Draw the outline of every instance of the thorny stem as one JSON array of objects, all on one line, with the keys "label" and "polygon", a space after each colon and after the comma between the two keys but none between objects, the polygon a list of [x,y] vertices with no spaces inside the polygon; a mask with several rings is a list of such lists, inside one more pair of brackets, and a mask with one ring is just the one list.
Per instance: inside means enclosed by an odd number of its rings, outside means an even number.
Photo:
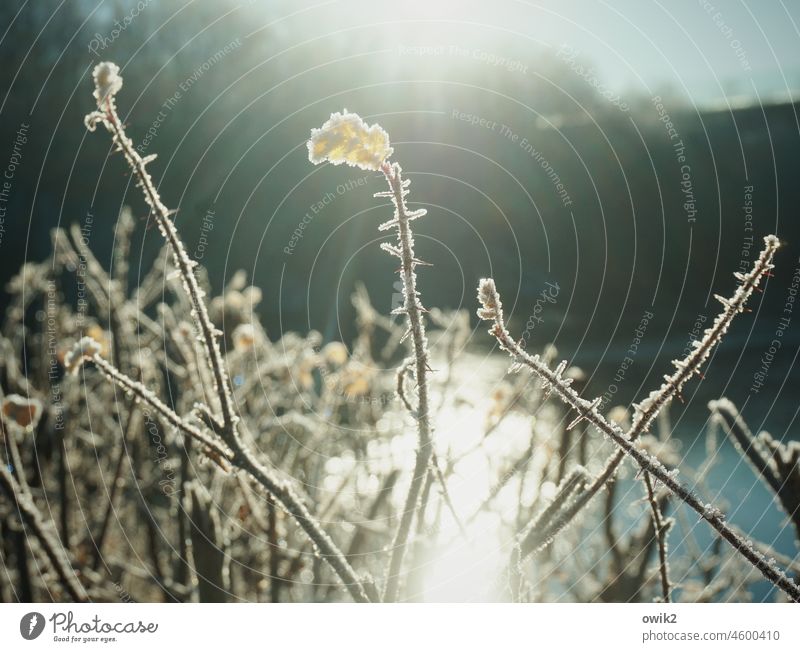
[{"label": "thorny stem", "polygon": [[194,316],[200,329],[201,337],[205,345],[215,384],[215,388],[219,397],[223,425],[231,430],[237,419],[234,413],[227,376],[217,338],[219,333],[211,321],[203,298],[205,293],[200,287],[193,270],[197,263],[189,259],[176,228],[170,216],[171,212],[163,203],[146,168],[147,163],[134,148],[131,140],[126,134],[118,116],[113,98],[109,97],[105,104],[106,109],[103,123],[112,134],[115,143],[123,153],[132,170],[161,231],[170,246],[173,254],[173,258],[192,305]]},{"label": "thorny stem", "polygon": [[[8,448],[11,462],[17,477],[20,488],[24,493],[31,494],[30,489],[25,474],[25,466],[23,465],[18,445],[16,439],[16,433],[7,428],[6,431],[5,441]],[[0,424],[0,430],[6,426]]]},{"label": "thorny stem", "polygon": [[34,533],[70,597],[74,602],[86,602],[90,599],[83,586],[77,578],[74,570],[63,548],[59,543],[56,536],[50,530],[50,523],[45,521],[30,495],[22,489],[16,480],[4,465],[0,465],[0,486],[17,508],[17,512],[23,521]]},{"label": "thorny stem", "polygon": [[[468,536],[462,520],[458,515],[451,498],[444,472],[442,471],[435,451],[432,451],[431,456],[429,472],[433,473],[440,486],[442,497],[464,540],[468,542]],[[416,414],[416,410],[409,401],[405,391],[405,377],[415,362],[412,360],[407,360],[398,370],[396,380],[396,392],[409,413],[413,415]]]},{"label": "thorny stem", "polygon": [[[665,383],[638,406],[632,426],[625,435],[626,440],[635,441],[647,429],[662,408],[668,404],[681,390],[684,384],[695,374],[699,374],[700,368],[709,356],[714,346],[722,339],[736,314],[743,312],[746,303],[765,275],[772,269],[772,258],[779,245],[778,239],[774,236],[768,236],[765,240],[765,246],[751,270],[746,274],[737,273],[734,275],[741,284],[730,299],[717,298],[723,303],[724,309],[715,319],[711,327],[704,332],[703,338],[695,341],[695,349],[685,358],[678,363],[676,371],[670,376],[665,377]],[[575,501],[564,514],[565,520],[570,521],[584,508],[615,474],[626,454],[623,450],[619,450],[610,456],[604,467],[587,488]]]},{"label": "thorny stem", "polygon": [[[369,602],[361,581],[334,542],[313,518],[308,510],[287,484],[273,478],[269,472],[241,442],[237,432],[238,418],[235,413],[227,374],[218,342],[219,332],[211,322],[204,299],[204,294],[193,271],[196,263],[190,259],[170,217],[171,212],[163,203],[146,167],[151,158],[143,159],[135,149],[118,116],[113,96],[109,95],[103,104],[103,110],[89,115],[86,123],[92,128],[99,120],[112,135],[113,141],[124,155],[135,176],[160,230],[171,248],[176,267],[189,297],[206,351],[220,405],[221,420],[208,412],[208,425],[232,451],[232,455],[225,451],[224,458],[240,469],[248,473],[292,515],[349,591],[357,602]],[[174,426],[198,440],[217,457],[222,451],[221,447],[207,438],[200,430],[177,415],[142,385],[125,376],[104,360],[96,356],[92,360],[116,382],[150,404]]]},{"label": "thorny stem", "polygon": [[294,518],[316,547],[321,557],[328,563],[344,584],[356,602],[370,602],[362,582],[331,538],[317,523],[311,514],[289,485],[273,478],[266,468],[245,452],[243,455],[237,455],[234,460],[235,465],[249,474]]},{"label": "thorny stem", "polygon": [[557,488],[552,500],[534,517],[517,539],[511,553],[508,580],[512,601],[516,602],[520,601],[524,580],[520,563],[533,551],[539,549],[550,541],[566,524],[560,515],[564,505],[569,503],[575,494],[581,491],[588,477],[586,469],[577,465],[561,482]]},{"label": "thorny stem", "polygon": [[[510,353],[518,364],[528,366],[562,400],[618,446],[621,454],[630,456],[644,471],[651,474],[710,525],[768,580],[781,589],[796,602],[800,602],[800,587],[788,578],[773,562],[769,561],[753,547],[752,543],[738,535],[725,521],[724,514],[709,504],[705,504],[689,489],[680,484],[661,463],[634,444],[633,440],[680,389],[708,356],[711,349],[721,339],[734,315],[743,310],[744,304],[761,277],[772,268],[772,258],[778,246],[777,238],[768,235],[760,257],[749,274],[736,276],[742,283],[731,300],[723,300],[724,310],[706,332],[692,354],[676,364],[678,372],[667,379],[665,385],[650,395],[628,434],[607,420],[598,409],[598,401],[591,402],[581,398],[562,376],[563,364],[554,372],[536,356],[531,356],[513,339],[505,326],[500,297],[491,278],[482,280],[478,293],[483,306],[478,315],[495,323],[490,331],[503,349]],[[602,475],[610,477],[613,472],[607,474],[608,466]],[[588,498],[579,502],[587,504]],[[596,479],[590,489],[598,483]]]},{"label": "thorny stem", "polygon": [[97,536],[95,540],[95,550],[91,566],[92,570],[97,570],[103,559],[102,551],[111,522],[112,515],[115,509],[115,501],[122,487],[122,475],[123,463],[131,440],[132,431],[140,426],[140,420],[138,410],[131,404],[128,410],[128,419],[114,466],[113,477],[108,494],[108,500]]},{"label": "thorny stem", "polygon": [[405,200],[409,181],[403,181],[399,164],[385,162],[381,169],[391,190],[380,196],[390,196],[395,207],[395,217],[381,226],[381,231],[396,226],[399,248],[385,243],[382,248],[401,260],[400,272],[403,282],[404,304],[401,311],[406,314],[415,354],[414,364],[418,395],[416,417],[418,432],[418,445],[414,470],[398,528],[393,541],[383,601],[394,602],[397,598],[400,580],[400,573],[407,546],[412,523],[433,451],[430,426],[427,376],[429,369],[427,342],[422,315],[424,309],[419,300],[414,269],[421,261],[415,258],[413,237],[409,221],[424,215],[424,211],[408,211]]},{"label": "thorny stem", "polygon": [[156,411],[164,421],[186,435],[196,440],[204,446],[208,457],[216,463],[224,470],[228,471],[228,463],[233,461],[231,453],[215,441],[207,436],[201,429],[186,420],[176,413],[141,383],[127,376],[98,354],[95,354],[91,359],[101,373],[139,401],[146,403]]},{"label": "thorny stem", "polygon": [[667,543],[666,539],[669,529],[669,523],[665,521],[657,500],[652,480],[648,473],[643,473],[643,479],[647,492],[647,496],[651,511],[655,531],[659,557],[659,569],[662,591],[662,597],[664,603],[671,603],[671,586],[668,572]]},{"label": "thorny stem", "polygon": [[[696,512],[705,520],[767,579],[785,592],[796,602],[800,602],[800,587],[794,583],[781,571],[755,550],[750,542],[741,537],[728,526],[721,512],[712,506],[703,503],[689,489],[678,483],[661,463],[626,439],[621,429],[607,421],[597,409],[596,404],[583,399],[547,366],[518,349],[514,353],[538,375],[552,386],[554,392],[566,403],[576,410],[580,415],[613,441],[644,470],[650,473],[683,502]],[[516,347],[516,343],[512,340],[503,326],[495,327],[496,336],[504,348]]]},{"label": "thorny stem", "polygon": [[[723,302],[724,309],[715,319],[712,326],[706,330],[701,340],[696,340],[695,349],[680,364],[676,370],[659,389],[654,391],[637,409],[633,424],[625,436],[629,441],[634,441],[647,430],[662,408],[679,394],[684,384],[695,374],[699,374],[699,369],[709,356],[713,348],[723,337],[736,314],[744,311],[744,306],[762,279],[772,268],[772,258],[779,245],[777,238],[769,235],[765,240],[765,246],[750,272],[745,275],[738,273],[734,275],[741,283],[732,297],[728,299],[717,298]],[[575,515],[584,507],[615,473],[625,456],[624,451],[619,450],[610,457],[603,470],[598,474],[584,496],[573,506]]]}]

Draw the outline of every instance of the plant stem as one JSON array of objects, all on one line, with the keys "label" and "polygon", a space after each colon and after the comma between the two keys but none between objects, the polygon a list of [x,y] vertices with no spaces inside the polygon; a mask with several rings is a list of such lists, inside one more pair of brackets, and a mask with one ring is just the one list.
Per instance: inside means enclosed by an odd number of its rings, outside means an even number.
[{"label": "plant stem", "polygon": [[[659,389],[652,392],[647,399],[638,405],[632,426],[625,435],[625,440],[634,441],[645,432],[663,407],[679,394],[684,384],[695,374],[700,374],[700,368],[727,331],[736,314],[743,312],[746,303],[758,286],[761,280],[773,268],[772,259],[779,245],[778,239],[774,236],[767,236],[764,240],[766,245],[748,274],[737,273],[733,276],[741,283],[729,300],[718,297],[724,308],[716,317],[711,327],[704,332],[703,337],[695,342],[695,349],[682,360],[674,362],[676,370]],[[602,470],[563,515],[567,522],[573,519],[595,496],[615,474],[627,454],[622,450],[618,450],[610,456]],[[502,306],[498,305],[498,312],[502,320]],[[488,315],[484,318],[495,319]]]},{"label": "plant stem", "polygon": [[74,602],[87,602],[89,599],[85,589],[78,579],[64,549],[59,543],[56,535],[52,531],[52,522],[45,520],[29,494],[22,489],[13,476],[4,465],[0,465],[0,486],[16,506],[17,512],[23,522],[32,530],[70,597]]},{"label": "plant stem", "polygon": [[659,568],[662,591],[662,598],[665,603],[671,603],[671,587],[668,572],[667,547],[666,537],[669,530],[669,525],[665,522],[657,500],[651,477],[648,473],[643,473],[643,479],[647,492],[647,496],[651,511],[658,549],[659,559]]},{"label": "plant stem", "polygon": [[140,383],[129,378],[97,355],[92,360],[113,380],[153,406],[171,424],[204,444],[219,464],[229,461],[238,468],[248,473],[292,515],[348,589],[355,600],[361,602],[368,601],[364,588],[351,566],[330,537],[319,525],[288,485],[272,477],[270,473],[241,442],[237,432],[238,418],[235,413],[227,374],[218,341],[219,332],[211,322],[204,299],[204,294],[193,271],[197,263],[190,259],[170,216],[171,212],[163,203],[146,166],[150,159],[143,159],[136,150],[126,133],[118,116],[113,96],[109,96],[104,102],[102,114],[90,114],[90,124],[99,115],[128,163],[162,234],[169,245],[179,274],[191,303],[193,316],[197,323],[212,373],[222,419],[206,411],[207,425],[231,449],[229,453],[175,413]]},{"label": "plant stem", "polygon": [[[800,587],[787,577],[784,572],[755,550],[751,543],[737,534],[725,521],[723,514],[711,505],[705,504],[687,488],[676,481],[671,473],[657,460],[635,445],[618,426],[608,421],[598,410],[598,401],[591,402],[582,398],[570,387],[570,383],[552,370],[536,356],[528,355],[511,336],[505,327],[500,298],[491,280],[483,279],[479,293],[484,306],[480,314],[481,318],[494,320],[494,326],[491,331],[503,349],[509,352],[518,363],[528,366],[565,403],[574,409],[582,419],[586,420],[616,444],[624,455],[630,456],[645,472],[649,472],[678,498],[692,509],[724,538],[733,548],[768,580],[783,591],[795,602],[800,602]],[[770,262],[774,248],[768,253]],[[665,405],[667,401],[661,401],[659,405]]]},{"label": "plant stem", "polygon": [[395,207],[394,219],[382,225],[382,229],[396,226],[399,248],[385,245],[384,249],[397,256],[401,262],[400,272],[403,283],[404,304],[402,310],[406,315],[414,349],[414,362],[418,396],[416,415],[418,434],[418,446],[413,474],[398,528],[393,541],[383,601],[395,602],[399,589],[401,568],[406,551],[413,518],[417,510],[421,492],[433,451],[430,426],[427,376],[429,369],[427,342],[422,315],[424,309],[419,300],[416,285],[415,266],[420,263],[415,257],[413,236],[409,222],[425,213],[420,211],[409,212],[405,202],[409,181],[403,181],[400,165],[386,162],[381,168],[389,185],[391,197]]}]

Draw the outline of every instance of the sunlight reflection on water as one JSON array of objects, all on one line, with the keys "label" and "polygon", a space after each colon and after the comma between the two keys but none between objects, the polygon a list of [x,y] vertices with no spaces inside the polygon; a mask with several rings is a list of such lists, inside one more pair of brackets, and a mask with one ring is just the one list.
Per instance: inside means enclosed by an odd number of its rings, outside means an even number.
[{"label": "sunlight reflection on water", "polygon": [[[422,595],[413,598],[431,602],[454,601],[491,601],[508,599],[498,579],[505,576],[520,501],[528,505],[536,498],[549,445],[539,427],[532,431],[532,425],[546,423],[554,417],[552,408],[545,408],[535,422],[531,416],[513,411],[506,415],[491,435],[485,438],[487,429],[496,417],[500,393],[510,391],[503,381],[507,367],[506,359],[498,357],[483,358],[466,355],[458,362],[454,375],[460,382],[450,389],[442,407],[434,418],[436,450],[442,467],[447,459],[456,461],[447,480],[447,487],[455,512],[464,525],[466,541],[456,521],[439,499],[429,513],[429,528],[433,523],[431,516],[439,518],[434,532],[435,544],[428,552],[419,569],[423,579]],[[526,454],[533,436],[536,440],[533,457],[529,463],[525,486],[521,495],[519,476],[510,477],[501,489],[497,483],[507,477],[512,464]],[[487,509],[480,509],[491,493],[496,493]],[[442,398],[436,389],[432,403],[437,406]],[[440,497],[440,487],[435,483],[431,494]],[[413,457],[413,440],[409,453]]]}]

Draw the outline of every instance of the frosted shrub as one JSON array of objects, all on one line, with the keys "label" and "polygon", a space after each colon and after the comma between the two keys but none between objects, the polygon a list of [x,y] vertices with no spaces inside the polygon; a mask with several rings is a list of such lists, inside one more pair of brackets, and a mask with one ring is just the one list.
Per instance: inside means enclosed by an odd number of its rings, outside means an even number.
[{"label": "frosted shrub", "polygon": [[[116,109],[124,82],[115,63],[97,65],[87,128],[107,132],[163,238],[163,250],[137,287],[129,287],[128,263],[137,207],[120,211],[110,271],[95,258],[78,228],[54,229],[52,262],[26,264],[6,287],[10,296],[0,336],[0,462],[1,599],[73,601],[225,601],[387,601],[419,599],[427,594],[427,569],[454,553],[466,555],[460,573],[472,585],[491,584],[491,599],[611,601],[742,600],[762,576],[795,601],[800,590],[783,570],[798,573],[798,564],[741,532],[724,518],[725,505],[704,501],[683,483],[696,479],[664,432],[654,435],[671,403],[695,376],[770,269],[779,242],[768,236],[760,257],[729,297],[720,297],[721,312],[686,357],[675,362],[664,383],[637,404],[602,412],[600,401],[586,398],[587,376],[546,345],[539,356],[524,349],[509,333],[498,288],[491,278],[478,285],[478,314],[519,372],[503,379],[487,374],[467,345],[472,334],[469,312],[424,307],[413,228],[426,210],[409,210],[409,186],[385,129],[346,111],[334,114],[308,137],[309,161],[379,172],[388,216],[374,228],[392,237],[380,245],[397,263],[403,298],[393,315],[380,314],[360,282],[352,294],[357,330],[352,342],[325,341],[319,333],[266,333],[254,311],[274,309],[241,271],[215,296],[204,271],[191,259],[149,169],[156,157],[138,155]],[[800,531],[800,447],[750,430],[732,403],[720,399],[709,407]],[[716,538],[711,546],[687,545],[678,554],[668,546],[680,512],[708,522]],[[80,312],[64,298],[79,266],[85,268],[86,301]],[[631,500],[620,491],[626,458],[634,464],[643,490]],[[491,578],[472,574],[484,557],[492,557]],[[47,331],[29,317],[46,310]],[[470,472],[485,467],[485,484]],[[694,544],[692,529],[679,534]]]}]

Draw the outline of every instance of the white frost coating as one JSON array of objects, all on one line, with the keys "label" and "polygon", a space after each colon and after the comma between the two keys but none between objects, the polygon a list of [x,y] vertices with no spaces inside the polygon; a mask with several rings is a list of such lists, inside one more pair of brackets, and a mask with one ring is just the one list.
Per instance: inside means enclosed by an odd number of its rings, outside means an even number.
[{"label": "white frost coating", "polygon": [[116,93],[121,89],[123,81],[119,73],[120,69],[117,65],[111,62],[101,62],[94,67],[93,74],[93,78],[95,85],[95,90],[93,94],[97,102],[100,109],[107,98],[113,98]]},{"label": "white frost coating", "polygon": [[101,345],[91,337],[84,336],[74,344],[72,349],[65,355],[64,364],[67,372],[73,375],[77,373],[85,361],[100,353],[102,349]]},{"label": "white frost coating", "polygon": [[536,357],[527,354],[511,336],[505,325],[500,297],[492,279],[481,279],[478,289],[478,298],[481,304],[478,315],[493,322],[490,332],[503,350],[507,351],[513,358],[531,368],[543,383],[548,383],[559,398],[605,435],[611,438],[620,449],[609,461],[605,468],[586,489],[580,500],[575,501],[575,508],[566,510],[565,516],[572,519],[610,479],[626,454],[639,465],[646,480],[650,474],[675,496],[698,514],[729,543],[732,547],[767,579],[782,590],[793,600],[800,603],[800,588],[780,570],[770,566],[764,555],[754,549],[752,543],[732,529],[725,521],[724,513],[708,503],[702,503],[692,491],[678,482],[661,463],[638,446],[635,441],[664,406],[671,400],[710,354],[710,350],[721,338],[736,313],[743,311],[745,303],[762,277],[772,269],[772,258],[780,243],[775,236],[766,236],[764,249],[745,280],[725,306],[725,310],[716,318],[712,327],[706,331],[700,345],[685,360],[684,368],[671,376],[665,376],[666,384],[648,396],[640,406],[633,427],[626,433],[617,425],[608,421],[599,411],[595,404],[584,399],[572,388],[564,385],[563,380]]},{"label": "white frost coating", "polygon": [[367,170],[377,171],[393,152],[387,132],[378,124],[368,125],[359,115],[345,111],[335,113],[318,129],[312,129],[310,138],[307,143],[310,161],[316,165],[328,161],[334,165],[345,164]]},{"label": "white frost coating", "polygon": [[30,431],[36,428],[41,418],[43,411],[43,405],[41,401],[35,398],[28,398],[15,394],[10,394],[3,398],[0,408],[3,420],[9,426],[15,426],[24,430]]},{"label": "white frost coating", "polygon": [[647,431],[659,410],[681,392],[685,384],[700,368],[709,357],[714,348],[726,333],[735,315],[744,311],[745,304],[764,275],[773,268],[772,259],[780,244],[777,236],[769,235],[764,238],[764,249],[748,274],[737,273],[735,277],[741,283],[729,299],[715,294],[715,298],[723,305],[723,311],[719,313],[710,327],[704,331],[703,337],[693,342],[693,350],[686,358],[672,362],[677,371],[664,377],[665,382],[634,407],[635,411],[632,427],[628,434],[629,438],[635,438],[639,434]]}]

